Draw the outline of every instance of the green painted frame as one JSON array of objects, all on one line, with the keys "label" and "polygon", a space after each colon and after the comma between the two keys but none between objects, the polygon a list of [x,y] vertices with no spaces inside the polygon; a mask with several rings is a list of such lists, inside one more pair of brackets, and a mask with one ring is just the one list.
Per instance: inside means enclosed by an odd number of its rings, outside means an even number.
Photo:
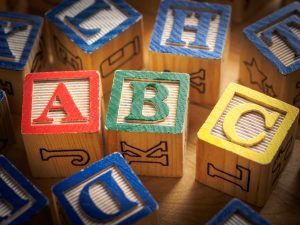
[{"label": "green painted frame", "polygon": [[[184,73],[162,72],[135,71],[131,70],[119,70],[115,72],[115,74],[111,94],[108,109],[105,126],[106,130],[115,130],[133,132],[141,132],[164,133],[169,133],[178,134],[183,132],[183,126],[185,118],[187,107],[189,88],[189,83],[190,79],[189,75]],[[145,80],[172,81],[179,81],[179,92],[177,104],[182,107],[177,107],[176,116],[176,122],[175,126],[162,126],[150,124],[123,123],[117,123],[117,120],[122,91],[123,83],[126,78],[141,79]]]}]

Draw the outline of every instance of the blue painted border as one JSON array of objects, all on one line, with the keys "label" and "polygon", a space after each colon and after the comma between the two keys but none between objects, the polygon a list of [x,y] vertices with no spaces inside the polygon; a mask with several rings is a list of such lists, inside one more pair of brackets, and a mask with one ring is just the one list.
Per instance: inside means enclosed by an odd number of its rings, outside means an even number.
[{"label": "blue painted border", "polygon": [[94,163],[85,169],[63,180],[60,183],[53,185],[52,190],[63,209],[67,214],[72,222],[72,223],[77,224],[84,224],[72,206],[64,195],[64,192],[83,182],[88,179],[92,176],[97,173],[112,166],[116,166],[128,183],[134,190],[136,193],[145,204],[144,208],[137,213],[128,218],[119,224],[132,224],[142,218],[155,211],[158,207],[157,203],[135,174],[131,168],[127,163],[120,153],[113,153],[98,161]]},{"label": "blue painted border", "polygon": [[[150,51],[165,53],[172,53],[182,55],[202,58],[213,59],[221,59],[224,48],[226,35],[230,21],[231,11],[231,6],[229,5],[215,4],[186,1],[170,0],[166,0],[161,3],[153,32],[149,48]],[[215,50],[213,52],[208,50],[198,49],[184,48],[176,46],[165,46],[160,44],[162,37],[167,17],[167,13],[169,8],[175,5],[181,7],[187,7],[195,9],[204,10],[220,11],[221,13],[219,28],[216,40]]]},{"label": "blue painted border", "polygon": [[264,18],[255,23],[250,25],[243,30],[243,31],[246,36],[265,57],[274,65],[281,74],[286,75],[287,75],[300,69],[300,62],[299,60],[289,66],[285,66],[268,48],[266,44],[259,38],[257,37],[256,32],[258,30],[268,25],[273,23],[277,20],[293,12],[294,11],[298,11],[299,15],[300,13],[300,3],[296,2],[290,4],[285,7],[284,7]]},{"label": "blue painted border", "polygon": [[39,16],[37,16],[26,14],[19,13],[5,12],[1,11],[3,12],[0,12],[0,16],[1,20],[7,18],[8,22],[11,19],[16,19],[24,21],[32,25],[32,28],[30,33],[25,44],[22,55],[21,56],[19,62],[14,62],[2,60],[0,60],[0,68],[11,70],[23,70],[23,69],[27,62],[29,55],[31,52],[34,43],[40,30],[41,30],[43,22],[43,18]]},{"label": "blue painted border", "polygon": [[258,214],[252,209],[247,205],[238,199],[234,198],[219,212],[205,225],[219,225],[223,224],[234,214],[238,212],[240,214],[245,217],[248,221],[258,225],[271,225],[270,223]]},{"label": "blue painted border", "polygon": [[0,101],[2,101],[4,99],[5,93],[4,91],[0,89]]},{"label": "blue painted border", "polygon": [[46,13],[46,16],[50,22],[54,24],[57,28],[73,41],[86,53],[91,53],[108,42],[127,29],[138,21],[143,16],[123,0],[111,0],[115,5],[118,9],[128,16],[128,19],[113,29],[95,42],[93,44],[89,45],[78,35],[69,27],[62,21],[56,17],[56,14],[64,10],[79,0],[66,0]]},{"label": "blue painted border", "polygon": [[0,167],[1,167],[19,184],[25,191],[27,193],[33,197],[35,201],[32,206],[31,208],[30,208],[12,222],[11,221],[10,225],[15,225],[22,224],[29,220],[32,216],[36,214],[48,205],[48,200],[31,182],[22,174],[20,172],[14,165],[10,163],[8,159],[7,159],[2,155],[0,155]]}]

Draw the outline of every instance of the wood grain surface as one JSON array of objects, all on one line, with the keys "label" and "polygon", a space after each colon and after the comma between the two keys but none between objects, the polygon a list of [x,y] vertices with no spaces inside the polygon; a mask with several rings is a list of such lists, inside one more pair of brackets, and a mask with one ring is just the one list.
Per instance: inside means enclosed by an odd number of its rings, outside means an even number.
[{"label": "wood grain surface", "polygon": [[[159,209],[158,214],[159,220],[159,224],[165,225],[204,224],[216,214],[232,197],[201,184],[195,181],[196,141],[196,133],[211,110],[199,107],[200,106],[190,105],[188,146],[184,160],[184,176],[181,178],[163,178],[140,176],[141,180],[153,195],[159,204]],[[255,208],[260,214],[274,224],[289,224],[287,225],[299,224],[300,218],[300,141],[297,140],[292,154],[290,159],[269,199],[263,208]],[[258,12],[251,18],[239,26],[232,24],[231,29],[231,36],[229,60],[226,66],[227,70],[226,76],[222,78],[221,87],[222,91],[230,81],[236,81],[239,69],[239,61],[241,30],[246,25],[260,18],[278,7],[278,1],[271,2],[266,7]],[[33,179],[30,175],[29,168],[27,162],[25,151],[20,133],[20,116],[13,115],[17,139],[17,143],[5,150],[8,158],[42,191],[47,195],[51,202],[52,207],[51,190],[51,186],[59,180],[57,179]],[[145,56],[145,62],[148,61],[147,51],[155,17],[144,13],[145,40],[144,44]]]}]

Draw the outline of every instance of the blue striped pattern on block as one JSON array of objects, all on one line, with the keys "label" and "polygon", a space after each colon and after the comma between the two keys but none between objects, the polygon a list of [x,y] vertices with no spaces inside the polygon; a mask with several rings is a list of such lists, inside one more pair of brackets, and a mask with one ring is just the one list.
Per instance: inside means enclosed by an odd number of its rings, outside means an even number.
[{"label": "blue striped pattern on block", "polygon": [[[25,65],[26,65],[27,61],[32,49],[33,45],[38,37],[37,36],[41,30],[43,23],[43,19],[42,17],[25,14],[20,13],[6,12],[0,12],[0,24],[2,25],[7,22],[18,22],[26,24],[31,24],[32,28],[26,42],[22,53],[20,58],[18,62],[10,60],[4,58],[7,58],[5,57],[0,58],[0,68],[2,69],[13,70],[23,70]],[[4,46],[0,46],[1,52],[3,47]],[[0,37],[0,39],[5,39],[5,37]]]},{"label": "blue striped pattern on block", "polygon": [[[300,3],[296,2],[290,4],[285,7],[254,23],[245,28],[243,31],[246,36],[254,45],[275,67],[282,75],[287,75],[300,69],[300,60],[297,60],[293,63],[287,66],[282,63],[272,52],[268,47],[266,43],[256,35],[256,32],[260,31],[260,30],[269,26],[273,26],[281,20],[285,20],[286,17],[290,18],[294,15],[300,19]],[[300,42],[295,44],[297,44],[299,49]],[[289,36],[288,32],[285,36]],[[297,26],[299,27],[299,23]]]},{"label": "blue striped pattern on block", "polygon": [[[176,0],[164,0],[161,4],[159,9],[158,14],[152,35],[149,49],[155,52],[168,53],[202,58],[213,59],[221,59],[224,48],[226,36],[228,29],[230,21],[231,11],[231,5],[214,4],[197,2]],[[168,9],[177,8],[190,9],[194,12],[205,12],[210,11],[218,13],[220,16],[220,22],[218,30],[216,39],[216,43],[213,51],[205,50],[207,49],[191,48],[185,48],[178,46],[171,46],[161,45],[161,42],[164,30],[165,25],[167,20]]]},{"label": "blue striped pattern on block", "polygon": [[222,225],[226,223],[233,215],[237,214],[241,216],[247,221],[249,221],[249,224],[258,225],[271,225],[270,223],[258,214],[252,209],[247,205],[238,199],[234,198],[219,212],[205,225]]},{"label": "blue striped pattern on block", "polygon": [[[130,27],[138,21],[141,17],[143,16],[123,0],[115,0],[105,1],[106,3],[110,4],[114,4],[115,7],[127,16],[126,20],[101,37],[92,44],[88,44],[86,41],[70,28],[70,25],[66,24],[65,21],[60,20],[56,15],[63,11],[67,8],[79,1],[77,0],[66,0],[51,10],[46,13],[46,16],[51,23],[55,26],[62,32],[71,40],[81,49],[86,53],[90,54],[91,53],[105,44]],[[114,19],[114,15],[112,14],[110,19]],[[95,0],[98,1],[103,1],[105,0]]]}]

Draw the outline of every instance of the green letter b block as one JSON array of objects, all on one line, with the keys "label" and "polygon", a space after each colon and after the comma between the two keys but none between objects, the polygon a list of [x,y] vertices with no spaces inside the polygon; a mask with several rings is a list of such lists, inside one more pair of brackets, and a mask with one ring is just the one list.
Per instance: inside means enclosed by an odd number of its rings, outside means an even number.
[{"label": "green letter b block", "polygon": [[[130,84],[133,89],[132,105],[130,110],[130,114],[125,117],[125,120],[134,122],[137,121],[144,121],[150,123],[163,120],[165,118],[169,115],[169,107],[164,101],[168,96],[169,93],[167,88],[163,85],[158,83],[154,83],[135,81],[131,81]],[[148,104],[146,103],[153,105],[156,110],[155,114],[151,116],[146,116],[142,114],[144,104]],[[154,97],[150,98],[146,98],[145,95],[146,89],[152,89],[156,92]]]}]

